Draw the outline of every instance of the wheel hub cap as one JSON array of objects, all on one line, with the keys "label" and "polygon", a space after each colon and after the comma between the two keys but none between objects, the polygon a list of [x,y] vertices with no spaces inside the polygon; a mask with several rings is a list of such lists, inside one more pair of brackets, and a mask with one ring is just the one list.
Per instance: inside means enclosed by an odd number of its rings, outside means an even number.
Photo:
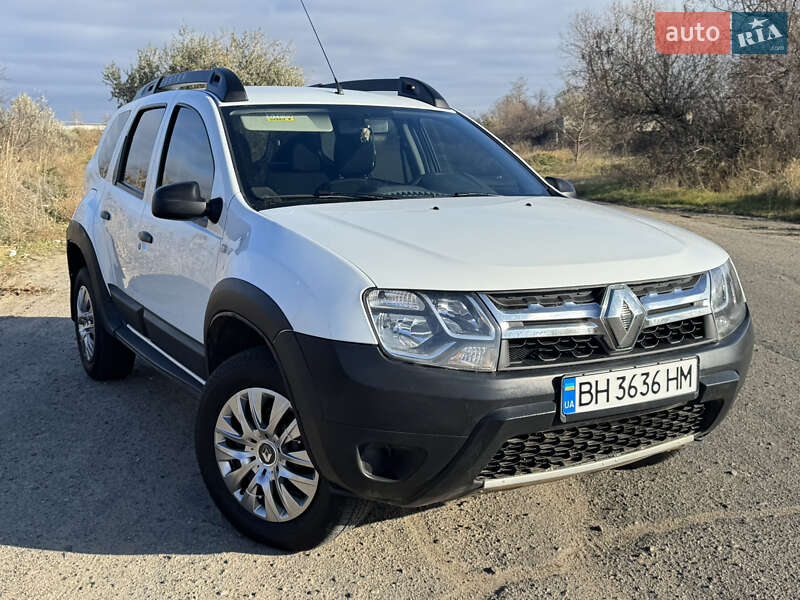
[{"label": "wheel hub cap", "polygon": [[95,321],[91,297],[86,286],[81,286],[76,295],[76,319],[77,329],[80,347],[87,361],[92,361],[95,353]]},{"label": "wheel hub cap", "polygon": [[289,521],[301,515],[311,504],[319,484],[319,475],[306,450],[292,406],[288,399],[274,391],[263,388],[248,388],[233,395],[223,406],[218,416],[214,436],[214,447],[218,467],[227,488],[246,510],[267,521]]},{"label": "wheel hub cap", "polygon": [[264,443],[259,447],[258,451],[258,455],[260,459],[265,465],[269,466],[273,466],[276,461],[277,455],[276,451],[273,446],[269,443]]}]

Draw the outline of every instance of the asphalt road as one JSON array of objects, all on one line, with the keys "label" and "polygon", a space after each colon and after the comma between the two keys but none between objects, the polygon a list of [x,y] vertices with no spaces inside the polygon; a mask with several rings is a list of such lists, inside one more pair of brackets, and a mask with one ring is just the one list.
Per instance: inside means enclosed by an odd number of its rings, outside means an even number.
[{"label": "asphalt road", "polygon": [[800,339],[800,227],[768,221],[663,213],[656,215],[716,240],[732,254],[742,277],[757,326],[757,344],[750,376],[729,419],[708,440],[692,445],[667,463],[635,471],[612,471],[491,495],[479,495],[415,513],[377,506],[366,523],[316,551],[284,556],[240,537],[211,505],[194,460],[192,427],[197,400],[138,361],[133,375],[123,382],[99,383],[89,380],[80,368],[68,313],[65,259],[60,256],[33,263],[0,283],[0,598],[305,598],[536,598],[800,598]]}]

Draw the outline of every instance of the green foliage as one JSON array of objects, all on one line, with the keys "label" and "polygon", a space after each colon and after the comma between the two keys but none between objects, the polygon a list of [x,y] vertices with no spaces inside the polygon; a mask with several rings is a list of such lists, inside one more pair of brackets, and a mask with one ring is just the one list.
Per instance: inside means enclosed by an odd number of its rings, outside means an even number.
[{"label": "green foliage", "polygon": [[111,97],[121,105],[132,100],[139,88],[157,77],[172,73],[218,67],[226,67],[237,73],[244,85],[304,85],[304,78],[301,68],[291,63],[291,49],[281,42],[267,39],[261,30],[244,31],[240,33],[223,31],[215,34],[199,33],[183,25],[169,42],[159,49],[150,44],[138,50],[136,61],[128,68],[122,69],[114,62],[107,65],[102,74],[103,81],[109,86]]}]

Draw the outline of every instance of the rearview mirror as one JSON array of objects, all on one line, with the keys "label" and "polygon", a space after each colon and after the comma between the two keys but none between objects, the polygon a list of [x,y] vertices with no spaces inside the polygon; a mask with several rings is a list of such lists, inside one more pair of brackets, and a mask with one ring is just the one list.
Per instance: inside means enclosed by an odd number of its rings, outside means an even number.
[{"label": "rearview mirror", "polygon": [[577,197],[576,189],[572,183],[564,179],[553,177],[545,177],[546,181],[553,187],[559,191],[563,194],[569,197]]},{"label": "rearview mirror", "polygon": [[152,214],[159,218],[175,220],[187,220],[205,217],[215,223],[219,220],[222,207],[222,199],[218,198],[207,201],[202,198],[198,182],[191,182],[182,182],[161,186],[155,190],[152,202]]}]

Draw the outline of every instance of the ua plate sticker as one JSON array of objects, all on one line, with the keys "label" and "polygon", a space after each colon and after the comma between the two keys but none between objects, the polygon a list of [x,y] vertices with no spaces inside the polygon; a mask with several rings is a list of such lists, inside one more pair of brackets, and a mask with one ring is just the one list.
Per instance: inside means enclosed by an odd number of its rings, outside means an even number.
[{"label": "ua plate sticker", "polygon": [[574,414],[576,409],[575,398],[575,377],[571,377],[569,378],[564,378],[562,384],[562,410],[563,414]]}]

